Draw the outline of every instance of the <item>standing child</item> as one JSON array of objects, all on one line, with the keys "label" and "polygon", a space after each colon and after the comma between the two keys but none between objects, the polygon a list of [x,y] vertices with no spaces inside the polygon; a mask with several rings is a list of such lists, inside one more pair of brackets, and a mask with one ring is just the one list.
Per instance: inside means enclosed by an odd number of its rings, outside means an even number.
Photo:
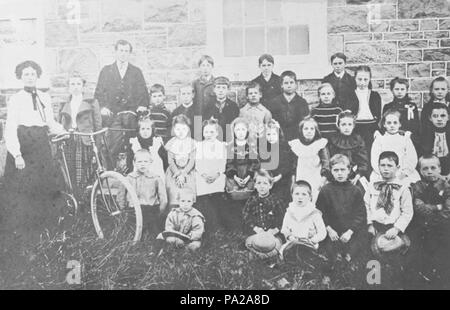
[{"label": "standing child", "polygon": [[372,76],[370,67],[366,66],[359,66],[356,70],[355,74],[356,86],[355,93],[357,100],[357,104],[352,112],[356,114],[356,121],[355,132],[361,136],[368,147],[372,146],[375,131],[377,130],[378,123],[381,118],[382,104],[380,94],[372,90],[371,80]]},{"label": "standing child", "polygon": [[301,245],[316,250],[319,248],[319,242],[323,241],[326,237],[327,233],[325,225],[323,221],[321,211],[317,210],[314,203],[312,201],[312,194],[311,187],[308,182],[302,181],[297,181],[292,186],[291,191],[292,201],[286,211],[283,221],[281,231],[285,238],[287,243],[283,245],[280,251],[280,255],[282,258],[286,256],[286,252],[291,248],[297,245]]},{"label": "standing child", "polygon": [[[83,91],[86,81],[77,73],[73,73],[69,79],[69,90],[70,96],[69,101],[64,104],[60,113],[60,122],[67,131],[71,129],[82,132],[94,132],[100,130],[102,125],[102,119],[98,102],[94,99],[90,100],[85,99],[83,95]],[[92,146],[88,137],[73,136],[73,138],[68,142],[68,146],[65,150],[65,155],[67,162],[72,185],[73,185],[76,197],[80,201],[87,198],[85,191],[86,187],[91,180],[94,173],[94,169],[92,162],[94,156]]]},{"label": "standing child", "polygon": [[363,252],[364,247],[368,245],[367,226],[366,222],[367,218],[363,197],[361,190],[349,181],[350,169],[350,161],[345,155],[337,154],[331,158],[330,164],[333,181],[325,185],[320,192],[316,203],[317,209],[321,211],[326,228],[328,233],[328,237],[325,242],[328,254],[333,257],[339,254],[346,257],[347,262],[351,260],[358,254]]},{"label": "standing child", "polygon": [[172,121],[170,112],[167,109],[164,102],[165,100],[165,91],[163,86],[159,84],[154,84],[150,89],[150,119],[154,122],[154,126],[155,136],[162,137],[165,144],[170,138],[171,136],[171,123]]},{"label": "standing child", "polygon": [[324,138],[322,138],[318,128],[318,123],[313,119],[307,116],[299,125],[300,138],[290,141],[289,144],[293,152],[297,157],[296,172],[295,181],[303,180],[307,181],[310,185],[312,189],[312,194],[313,202],[316,201],[319,190],[325,183],[329,174],[329,153],[326,146],[328,141]]},{"label": "standing child", "polygon": [[439,158],[433,155],[422,156],[419,160],[420,172],[422,176],[422,180],[412,185],[414,204],[414,217],[412,221],[411,228],[414,238],[412,243],[415,249],[414,258],[417,263],[415,266],[424,276],[430,279],[436,280],[441,277],[444,281],[445,276],[449,276],[449,267],[448,259],[450,248],[450,242],[449,238],[450,228],[450,187],[443,176],[440,174],[441,170]]},{"label": "standing child", "polygon": [[271,100],[266,105],[272,114],[273,118],[279,122],[284,133],[285,133],[287,141],[297,138],[298,124],[310,113],[308,104],[305,99],[304,99],[297,94],[297,78],[295,73],[291,71],[284,71],[281,76],[281,86],[283,93]]},{"label": "standing child", "polygon": [[432,82],[430,86],[430,99],[428,103],[424,104],[423,108],[421,112],[421,116],[422,130],[428,130],[431,126],[430,118],[432,105],[434,102],[438,102],[444,104],[450,114],[449,83],[445,77],[442,76],[435,78]]},{"label": "standing child", "polygon": [[245,242],[247,248],[259,257],[264,258],[272,257],[278,255],[280,249],[282,244],[282,236],[280,232],[284,214],[284,209],[283,202],[276,196],[270,192],[273,184],[273,179],[267,171],[261,169],[256,172],[254,178],[255,182],[256,194],[252,195],[247,201],[243,210],[244,232],[248,237]]},{"label": "standing child", "polygon": [[331,157],[337,154],[343,154],[349,159],[351,167],[349,178],[352,184],[356,184],[361,177],[369,178],[369,170],[370,168],[368,151],[363,139],[358,134],[354,133],[355,123],[356,117],[348,110],[339,114],[337,123],[339,130],[339,132],[333,135],[330,139],[328,145],[328,149]]},{"label": "standing child", "polygon": [[190,130],[192,135],[193,133],[195,138],[195,124],[194,120],[195,112],[195,107],[193,102],[194,96],[193,89],[191,85],[181,86],[179,90],[179,95],[178,99],[180,104],[172,113],[172,119],[178,115],[183,114],[189,119],[190,123]]},{"label": "standing child", "polygon": [[371,153],[371,163],[373,171],[369,180],[374,182],[382,180],[382,177],[378,168],[379,164],[378,159],[383,152],[387,151],[391,151],[395,152],[400,160],[397,178],[408,186],[420,180],[420,177],[416,169],[417,163],[417,154],[411,139],[411,132],[401,132],[400,129],[401,125],[400,120],[401,115],[399,111],[395,110],[388,110],[383,116],[380,122],[380,128],[384,128],[386,131],[384,135],[382,135],[377,131],[375,135],[375,139],[372,146]]},{"label": "standing child", "polygon": [[255,171],[260,168],[257,151],[255,146],[249,142],[249,126],[246,119],[239,117],[233,121],[231,127],[234,134],[234,140],[228,144],[228,157],[226,167],[226,191],[234,202],[226,203],[231,205],[221,217],[225,220],[225,226],[231,227],[232,226],[242,228],[240,224],[243,206],[245,202],[251,195],[254,190],[254,181],[253,179]]},{"label": "standing child", "polygon": [[435,154],[440,160],[441,171],[443,175],[448,176],[450,173],[449,146],[450,148],[450,129],[448,108],[443,103],[434,103],[429,105],[431,109],[430,119],[431,125],[423,129],[421,143],[424,154]]},{"label": "standing child", "polygon": [[220,127],[217,120],[213,119],[203,121],[203,132],[204,140],[196,143],[196,154],[195,158],[196,176],[196,188],[198,197],[198,205],[200,210],[206,217],[208,225],[214,230],[217,229],[218,203],[222,198],[225,187],[225,173],[227,157],[227,152],[225,143],[217,139]]},{"label": "standing child", "polygon": [[352,102],[354,102],[354,91],[356,87],[355,79],[350,74],[346,72],[345,68],[347,59],[346,55],[342,53],[336,53],[331,56],[331,64],[333,68],[333,72],[323,78],[322,83],[330,83],[335,91],[337,101],[339,106],[344,110],[348,109],[352,110]]},{"label": "standing child", "polygon": [[260,103],[260,100],[262,95],[260,86],[256,83],[250,82],[246,89],[246,93],[248,102],[245,106],[240,109],[240,116],[246,119],[249,125],[250,140],[254,141],[256,139],[262,136],[264,129],[265,125],[272,117],[270,111]]},{"label": "standing child", "polygon": [[233,120],[237,118],[239,115],[240,110],[236,103],[227,97],[228,92],[230,87],[230,82],[228,78],[224,77],[217,77],[214,81],[214,92],[216,96],[215,100],[209,102],[203,114],[203,119],[207,120],[211,118],[217,119],[221,128],[221,132],[219,135],[219,140],[227,142],[232,140],[232,133],[229,127]]},{"label": "standing child", "polygon": [[195,164],[195,141],[190,136],[190,131],[189,127],[190,123],[188,119],[185,115],[178,115],[173,120],[172,129],[173,127],[174,137],[167,143],[165,147],[168,153],[168,160],[169,166],[166,172],[166,184],[168,195],[169,205],[175,205],[179,203],[177,199],[179,190],[183,188],[191,188],[195,194],[195,189],[196,185],[195,180],[195,172],[194,168]]},{"label": "standing child", "polygon": [[281,94],[282,90],[280,86],[281,82],[280,76],[276,75],[273,71],[274,63],[274,59],[272,55],[268,54],[264,54],[259,57],[258,62],[261,74],[251,81],[257,83],[261,86],[262,95],[261,102],[264,106],[268,108],[268,105],[271,100]]},{"label": "standing child", "polygon": [[202,214],[198,210],[194,208],[195,194],[193,191],[187,188],[183,188],[178,193],[179,206],[171,210],[167,217],[165,225],[165,230],[162,234],[158,236],[158,240],[164,238],[166,242],[177,247],[185,247],[192,251],[198,250],[201,246],[205,220]]},{"label": "standing child", "polygon": [[194,104],[196,112],[195,116],[196,115],[203,115],[203,112],[207,104],[213,100],[215,96],[214,93],[214,78],[212,74],[212,71],[214,67],[214,61],[212,57],[207,55],[203,55],[198,62],[200,77],[193,81],[194,97]]},{"label": "standing child", "polygon": [[[143,232],[148,231],[152,236],[156,236],[160,232],[159,227],[159,216],[165,209],[167,205],[167,198],[166,191],[162,179],[157,175],[152,172],[149,168],[152,161],[152,155],[146,149],[141,149],[136,151],[134,159],[134,171],[127,175],[127,179],[135,191],[139,200],[141,207],[143,219]],[[118,189],[117,200],[121,209],[125,208],[130,201],[129,196],[124,186]]]},{"label": "standing child", "polygon": [[342,110],[337,104],[335,97],[335,93],[333,88],[330,83],[325,83],[318,87],[319,105],[312,109],[311,115],[317,123],[321,134],[324,138],[328,138],[338,131],[336,126],[338,114],[342,112]]},{"label": "standing child", "polygon": [[291,180],[293,175],[292,171],[294,166],[293,161],[293,154],[287,142],[284,137],[283,132],[278,122],[273,119],[267,123],[265,130],[265,136],[259,140],[258,150],[259,160],[261,164],[261,168],[270,172],[273,177],[273,185],[272,192],[283,200],[290,195],[289,191]]},{"label": "standing child", "polygon": [[383,106],[383,114],[387,111],[393,109],[398,110],[401,114],[400,121],[402,125],[402,130],[406,131],[410,131],[412,134],[412,139],[416,148],[421,144],[419,144],[420,132],[420,123],[419,114],[417,106],[411,99],[408,94],[409,83],[407,79],[397,77],[390,81],[390,88],[394,98],[392,102],[387,104]]},{"label": "standing child", "polygon": [[127,163],[128,171],[133,171],[133,160],[136,152],[142,149],[148,150],[153,158],[148,170],[161,177],[165,185],[165,168],[167,165],[167,155],[162,138],[154,135],[154,122],[148,117],[144,117],[138,121],[138,133],[136,137],[129,139],[129,143],[127,146]]}]

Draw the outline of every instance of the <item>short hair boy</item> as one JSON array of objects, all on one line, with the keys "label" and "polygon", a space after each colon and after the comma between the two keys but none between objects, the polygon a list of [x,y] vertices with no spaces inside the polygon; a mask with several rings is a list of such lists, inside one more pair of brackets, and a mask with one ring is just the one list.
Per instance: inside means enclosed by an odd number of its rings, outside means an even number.
[{"label": "short hair boy", "polygon": [[334,179],[329,183],[324,185],[319,193],[316,204],[317,208],[322,212],[322,216],[327,229],[328,237],[324,242],[328,253],[335,257],[336,254],[344,255],[348,262],[357,254],[361,254],[364,247],[368,243],[368,239],[366,227],[367,215],[362,192],[357,186],[352,184],[348,179],[351,171],[350,161],[347,156],[340,154],[335,154],[330,161],[331,173]]},{"label": "short hair boy", "polygon": [[150,112],[149,117],[154,123],[155,135],[163,138],[164,142],[167,142],[170,137],[171,127],[172,120],[171,115],[165,105],[165,90],[163,85],[159,84],[153,84],[150,89]]},{"label": "short hair boy", "polygon": [[[229,93],[230,83],[229,79],[223,76],[220,76],[214,79],[214,88],[215,98],[208,103],[204,111],[203,116],[204,121],[212,117],[218,120],[218,122],[222,130],[223,141],[228,141],[232,139],[231,131],[227,133],[227,125],[230,129],[231,122],[239,116],[239,108],[237,104],[233,101],[227,97],[228,91]],[[219,138],[220,140],[220,133]]]},{"label": "short hair boy", "polygon": [[260,102],[262,95],[261,89],[260,85],[254,82],[250,82],[246,88],[246,94],[248,102],[245,106],[240,109],[240,115],[238,116],[245,118],[249,123],[249,132],[251,138],[256,138],[260,137],[264,130],[265,126],[269,121],[272,117],[271,112],[265,107]]},{"label": "short hair boy", "polygon": [[310,112],[308,103],[305,99],[298,95],[297,90],[297,75],[292,71],[285,71],[281,74],[280,81],[282,90],[282,94],[278,95],[272,100],[267,103],[267,107],[272,114],[272,117],[279,122],[280,126],[284,133],[287,141],[297,138],[298,130],[298,125]]},{"label": "short hair boy", "polygon": [[[269,172],[262,169],[255,172],[254,178],[256,193],[249,198],[246,203],[243,210],[244,228],[245,232],[248,236],[245,243],[247,248],[259,257],[266,258],[277,255],[282,243],[282,236],[280,232],[284,214],[284,207],[282,201],[275,195],[270,192],[273,185],[273,179]],[[266,248],[262,245],[272,240],[273,247]]]},{"label": "short hair boy", "polygon": [[412,197],[409,188],[398,180],[396,176],[399,166],[399,159],[397,153],[390,151],[385,151],[380,154],[378,163],[382,181],[376,182],[370,182],[364,197],[367,213],[367,222],[369,226],[368,232],[374,236],[378,233],[384,234],[386,239],[391,240],[404,233],[410,222],[413,216],[413,212]]},{"label": "short hair boy", "polygon": [[208,55],[202,55],[198,61],[199,73],[200,77],[193,81],[194,96],[194,100],[193,98],[196,114],[197,115],[203,115],[203,112],[207,105],[214,97],[213,85],[214,77],[212,73],[214,66],[214,61],[212,57]]},{"label": "short hair boy", "polygon": [[[143,232],[148,231],[152,236],[156,236],[159,231],[159,215],[163,212],[167,205],[167,196],[165,187],[161,177],[149,170],[149,167],[153,161],[151,153],[146,149],[142,149],[135,152],[133,166],[134,164],[134,170],[126,177],[135,191],[140,201],[143,219]],[[120,206],[123,210],[130,202],[131,198],[127,192],[125,187],[120,187],[116,198]]]},{"label": "short hair boy", "polygon": [[261,87],[262,95],[261,102],[264,106],[268,108],[268,104],[276,97],[282,94],[280,75],[273,73],[273,68],[275,63],[273,55],[268,54],[264,54],[259,57],[258,61],[258,65],[261,71],[260,75],[251,81],[258,83]]}]

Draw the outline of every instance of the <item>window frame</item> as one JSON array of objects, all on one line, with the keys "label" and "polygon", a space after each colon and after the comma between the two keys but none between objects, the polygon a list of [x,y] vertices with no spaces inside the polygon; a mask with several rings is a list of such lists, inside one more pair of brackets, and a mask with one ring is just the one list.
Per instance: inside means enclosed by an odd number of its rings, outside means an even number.
[{"label": "window frame", "polygon": [[[273,55],[275,59],[275,72],[280,73],[285,70],[293,70],[301,79],[314,79],[321,78],[329,73],[328,51],[327,12],[327,0],[297,0],[304,2],[305,7],[304,14],[306,18],[306,22],[300,25],[308,25],[309,31],[310,53],[307,55]],[[215,60],[216,65],[215,71],[236,81],[240,81],[249,80],[260,74],[257,60],[259,56],[250,56],[226,57],[224,53],[223,0],[208,0],[206,3],[207,45],[206,52],[212,56]],[[245,32],[246,27],[252,25],[241,25]],[[274,26],[282,24],[273,23]],[[267,30],[265,34],[267,37]]]},{"label": "window frame", "polygon": [[[47,65],[46,60],[45,35],[45,6],[44,0],[2,0],[2,9],[9,5],[9,10],[0,11],[0,20],[4,21],[9,20],[13,22],[23,20],[36,20],[36,44],[31,46],[35,47],[30,50],[30,45],[22,42],[7,44],[3,44],[0,49],[0,64],[3,73],[0,77],[0,89],[18,89],[23,87],[22,82],[16,78],[14,71],[16,65],[22,61],[29,60],[35,61],[43,68],[43,73],[37,83],[37,87],[42,88],[49,88],[50,83],[49,76],[46,69]],[[22,50],[31,52],[20,52],[14,60],[8,59],[11,54]]]}]

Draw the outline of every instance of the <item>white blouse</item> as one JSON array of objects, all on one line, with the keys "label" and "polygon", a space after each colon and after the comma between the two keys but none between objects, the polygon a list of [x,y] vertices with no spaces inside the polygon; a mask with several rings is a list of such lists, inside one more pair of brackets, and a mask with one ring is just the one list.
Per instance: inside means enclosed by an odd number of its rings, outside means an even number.
[{"label": "white blouse", "polygon": [[369,104],[370,93],[370,89],[361,90],[356,88],[355,92],[357,96],[359,103],[359,109],[357,117],[357,120],[373,120],[374,118],[371,112]]},{"label": "white blouse", "polygon": [[[6,147],[10,154],[15,157],[21,155],[19,142],[17,132],[17,128],[21,125],[29,127],[34,126],[40,126],[38,127],[48,126],[51,134],[60,134],[65,131],[62,125],[57,122],[54,118],[53,108],[51,102],[51,97],[46,93],[37,90],[38,100],[40,100],[43,105],[37,104],[38,108],[35,112],[33,108],[32,95],[24,90],[20,90],[19,92],[11,96],[8,102],[7,109],[7,117],[5,129],[5,139]],[[45,119],[42,118],[41,113],[45,116]],[[43,111],[39,111],[44,105]]]},{"label": "white blouse", "polygon": [[77,125],[76,121],[78,112],[79,112],[79,108],[81,104],[83,101],[83,96],[81,95],[77,95],[79,96],[73,96],[70,103],[71,114],[72,124],[72,128],[76,129]]}]

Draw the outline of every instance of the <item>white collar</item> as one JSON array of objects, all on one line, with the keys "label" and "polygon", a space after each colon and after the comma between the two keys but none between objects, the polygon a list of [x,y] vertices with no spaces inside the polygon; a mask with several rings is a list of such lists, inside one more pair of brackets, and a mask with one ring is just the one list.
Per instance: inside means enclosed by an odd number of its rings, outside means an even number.
[{"label": "white collar", "polygon": [[192,102],[188,105],[187,106],[183,104],[181,105],[185,108],[189,108],[193,105],[193,101],[190,101]]},{"label": "white collar", "polygon": [[345,72],[345,71],[346,70],[342,71],[342,73],[338,75],[336,72],[334,72],[335,76],[339,78],[342,78],[344,76]]}]

